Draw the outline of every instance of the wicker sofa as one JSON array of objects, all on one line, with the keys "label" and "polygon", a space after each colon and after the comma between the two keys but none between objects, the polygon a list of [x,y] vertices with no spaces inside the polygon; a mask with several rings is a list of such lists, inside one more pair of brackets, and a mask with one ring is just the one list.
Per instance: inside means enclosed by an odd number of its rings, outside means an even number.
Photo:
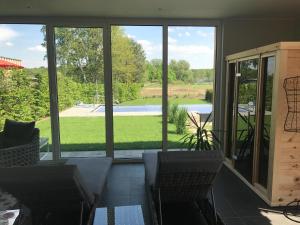
[{"label": "wicker sofa", "polygon": [[[214,201],[212,187],[213,182],[223,163],[223,154],[219,151],[201,151],[199,152],[176,151],[172,152],[144,153],[143,157],[145,166],[145,184],[153,222],[154,225],[170,224],[164,223],[166,205],[170,205],[178,203],[182,203],[188,207],[191,205],[196,205],[199,210],[199,224],[218,225],[223,224],[216,212],[214,205]],[[212,199],[208,199],[210,195]]]},{"label": "wicker sofa", "polygon": [[40,132],[38,128],[34,128],[33,132],[32,139],[31,141],[25,144],[13,146],[11,147],[3,147],[5,139],[5,137],[4,132],[0,132],[0,167],[4,167],[25,166],[37,164],[39,160],[39,137]]}]

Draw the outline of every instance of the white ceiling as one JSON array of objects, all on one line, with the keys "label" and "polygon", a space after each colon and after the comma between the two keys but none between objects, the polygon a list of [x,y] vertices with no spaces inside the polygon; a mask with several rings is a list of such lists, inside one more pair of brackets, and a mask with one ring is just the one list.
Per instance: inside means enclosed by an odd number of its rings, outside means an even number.
[{"label": "white ceiling", "polygon": [[296,16],[300,15],[300,0],[0,0],[0,16],[21,16],[25,15],[30,16],[89,16],[112,17],[132,17],[155,18],[205,18],[209,19],[220,18],[253,17],[279,17]]}]

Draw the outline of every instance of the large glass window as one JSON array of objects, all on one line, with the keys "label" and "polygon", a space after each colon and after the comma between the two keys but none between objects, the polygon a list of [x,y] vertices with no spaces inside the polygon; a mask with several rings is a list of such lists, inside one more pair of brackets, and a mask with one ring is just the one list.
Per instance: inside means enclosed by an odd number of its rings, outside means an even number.
[{"label": "large glass window", "polygon": [[42,25],[23,25],[11,24],[7,25],[3,24],[0,27],[0,130],[2,130],[5,119],[10,119],[18,121],[36,121],[36,127],[40,129],[40,159],[52,159],[50,115],[50,107],[48,77],[44,30]]},{"label": "large glass window", "polygon": [[272,112],[272,100],[273,80],[275,72],[275,57],[273,56],[271,57],[263,58],[262,62],[263,70],[262,76],[263,76],[262,110],[262,117],[260,133],[260,138],[259,159],[258,182],[266,188],[267,188],[268,170],[269,155],[270,137],[271,122]]},{"label": "large glass window", "polygon": [[[213,97],[213,84],[215,72],[214,67],[215,37],[215,27],[172,26],[168,28],[168,90],[168,150],[177,149],[186,149],[187,145],[183,144],[183,136],[197,133],[197,127],[202,127],[204,123],[212,111]],[[204,128],[208,131],[212,130],[213,115],[211,115]],[[189,116],[195,118],[196,124],[193,123]],[[207,143],[211,143],[211,140],[207,140]]]},{"label": "large glass window", "polygon": [[111,32],[112,44],[111,48],[112,54],[112,69],[113,91],[114,138],[115,158],[141,158],[144,151],[147,150],[159,151],[162,147],[162,27],[158,26],[112,26],[112,34]]},{"label": "large glass window", "polygon": [[247,180],[252,181],[253,158],[254,142],[255,131],[256,111],[257,89],[258,67],[258,59],[251,59],[239,63],[240,77],[238,77],[237,101],[236,118],[236,132],[235,137],[236,141],[235,152],[235,167]]},{"label": "large glass window", "polygon": [[104,99],[104,76],[103,53],[103,29],[101,28],[56,27],[55,34],[57,69],[58,99],[59,112],[61,152],[61,157],[81,157],[106,156],[105,139],[105,122]]}]

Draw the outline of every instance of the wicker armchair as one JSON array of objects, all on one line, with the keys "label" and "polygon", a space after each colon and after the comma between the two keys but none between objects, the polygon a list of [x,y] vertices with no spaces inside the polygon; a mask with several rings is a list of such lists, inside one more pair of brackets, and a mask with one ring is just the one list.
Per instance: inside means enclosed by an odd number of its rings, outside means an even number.
[{"label": "wicker armchair", "polygon": [[[0,148],[0,167],[6,167],[25,166],[32,165],[36,164],[39,160],[39,129],[35,127],[33,134],[32,141],[26,144],[5,148]],[[0,145],[1,147],[4,139],[4,137],[3,132],[0,132]]]}]

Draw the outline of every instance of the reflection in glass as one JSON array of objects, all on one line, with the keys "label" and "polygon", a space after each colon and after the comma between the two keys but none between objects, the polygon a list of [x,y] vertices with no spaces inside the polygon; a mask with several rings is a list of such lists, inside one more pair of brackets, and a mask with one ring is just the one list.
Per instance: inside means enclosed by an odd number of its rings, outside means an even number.
[{"label": "reflection in glass", "polygon": [[235,158],[235,167],[247,180],[251,181],[252,175],[252,165],[253,159],[254,139],[255,130],[256,112],[256,101],[258,69],[258,59],[252,59],[240,62],[240,71],[241,75],[238,79],[238,89],[237,95],[238,101],[237,108],[237,126],[236,135]]},{"label": "reflection in glass", "polygon": [[95,214],[94,221],[93,225],[122,225],[126,224],[135,225],[145,225],[144,221],[143,210],[141,206],[142,205],[133,205],[129,206],[121,206],[115,207],[101,208],[97,208]]},{"label": "reflection in glass", "polygon": [[269,148],[270,136],[271,119],[272,113],[272,97],[273,81],[275,70],[275,57],[269,57],[263,59],[263,87],[262,110],[262,114],[263,112],[260,133],[259,163],[258,182],[265,187],[267,187],[268,171]]},{"label": "reflection in glass", "polygon": [[228,90],[227,95],[228,93],[227,100],[228,98],[227,108],[228,112],[226,120],[227,124],[226,130],[228,131],[225,136],[226,138],[226,153],[225,151],[226,157],[231,158],[231,153],[230,149],[232,148],[232,131],[232,123],[234,111],[233,105],[234,91],[234,83],[236,71],[236,63],[230,63],[229,66],[229,75]]}]

